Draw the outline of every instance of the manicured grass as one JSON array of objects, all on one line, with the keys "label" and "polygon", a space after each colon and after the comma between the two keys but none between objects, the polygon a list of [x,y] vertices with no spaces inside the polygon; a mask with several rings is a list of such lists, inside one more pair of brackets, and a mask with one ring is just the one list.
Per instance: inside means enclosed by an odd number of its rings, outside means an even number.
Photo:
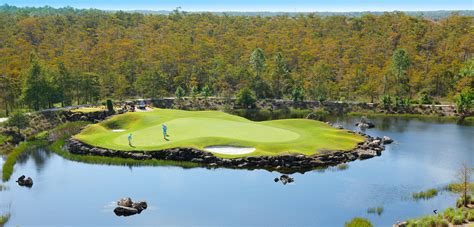
[{"label": "manicured grass", "polygon": [[81,112],[85,113],[92,112],[103,111],[107,110],[106,108],[94,107],[82,107],[84,108],[80,108],[71,110],[71,112]]},{"label": "manicured grass", "polygon": [[[222,157],[236,157],[258,155],[275,155],[283,153],[298,153],[311,155],[323,150],[349,150],[355,147],[358,142],[363,141],[363,137],[346,131],[333,128],[322,122],[304,119],[291,119],[256,122],[240,117],[216,111],[191,111],[159,109],[149,112],[138,112],[119,115],[98,124],[90,125],[74,138],[91,145],[118,150],[143,150],[147,151],[178,147],[192,147],[203,150],[205,146],[220,145],[255,147],[257,151],[244,155],[218,155]],[[168,126],[169,141],[163,140],[162,127],[163,122]],[[136,147],[129,147],[127,137],[129,133],[133,134],[132,144]],[[114,129],[123,129],[123,132],[113,132]]]},{"label": "manicured grass", "polygon": [[17,159],[20,155],[22,153],[28,149],[28,148],[33,147],[38,145],[42,145],[46,143],[45,141],[34,141],[32,142],[21,142],[13,151],[9,153],[5,162],[3,165],[2,170],[2,179],[4,182],[9,180],[13,172],[13,168],[15,164]]}]

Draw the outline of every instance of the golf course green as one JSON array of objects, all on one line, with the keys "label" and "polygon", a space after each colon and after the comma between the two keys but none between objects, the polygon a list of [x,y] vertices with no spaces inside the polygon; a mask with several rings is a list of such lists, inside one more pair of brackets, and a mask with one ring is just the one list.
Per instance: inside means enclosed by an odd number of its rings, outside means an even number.
[{"label": "golf course green", "polygon": [[[100,123],[89,125],[77,135],[74,138],[92,146],[125,151],[142,150],[149,151],[180,147],[191,147],[203,150],[207,147],[221,145],[243,147],[254,147],[255,151],[245,154],[234,155],[226,154],[215,154],[221,157],[234,157],[272,155],[277,155],[283,153],[299,153],[307,155],[315,154],[323,150],[349,150],[355,147],[357,143],[363,141],[364,137],[342,130],[333,128],[323,122],[304,119],[291,119],[256,122],[237,116],[217,111],[189,111],[165,109],[155,109],[148,112],[139,112],[127,113],[115,116]],[[163,137],[162,124],[166,124],[168,131],[167,141]],[[131,132],[133,147],[128,145],[128,136]]]}]

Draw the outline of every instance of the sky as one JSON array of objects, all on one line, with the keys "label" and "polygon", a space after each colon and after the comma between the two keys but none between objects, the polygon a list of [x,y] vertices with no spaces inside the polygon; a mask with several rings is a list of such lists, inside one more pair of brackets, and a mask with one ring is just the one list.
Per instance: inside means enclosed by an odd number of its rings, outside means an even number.
[{"label": "sky", "polygon": [[0,0],[0,5],[7,4],[17,6],[45,6],[60,7],[71,6],[77,8],[94,8],[106,10],[172,10],[180,6],[182,11],[261,11],[284,12],[322,12],[329,11],[333,12],[364,11],[419,11],[442,10],[474,10],[474,0]]}]

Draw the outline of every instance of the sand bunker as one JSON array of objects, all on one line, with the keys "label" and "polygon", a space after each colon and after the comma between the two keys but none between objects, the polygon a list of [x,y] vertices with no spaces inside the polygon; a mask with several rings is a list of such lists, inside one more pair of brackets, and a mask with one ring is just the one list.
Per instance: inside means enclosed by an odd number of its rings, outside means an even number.
[{"label": "sand bunker", "polygon": [[115,129],[110,131],[114,132],[123,132],[127,130],[124,129]]},{"label": "sand bunker", "polygon": [[210,152],[222,154],[233,154],[237,155],[240,154],[245,154],[254,152],[256,149],[252,147],[243,147],[225,146],[208,146],[210,147],[205,147],[205,151],[206,150]]}]

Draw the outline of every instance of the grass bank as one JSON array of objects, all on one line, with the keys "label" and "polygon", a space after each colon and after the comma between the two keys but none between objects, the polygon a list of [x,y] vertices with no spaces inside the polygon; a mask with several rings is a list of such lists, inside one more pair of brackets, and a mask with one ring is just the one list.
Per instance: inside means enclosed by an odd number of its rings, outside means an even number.
[{"label": "grass bank", "polygon": [[18,157],[29,148],[41,145],[45,145],[47,143],[44,141],[32,141],[30,142],[21,142],[17,147],[13,149],[13,151],[9,153],[5,162],[2,168],[2,179],[4,182],[9,180],[13,172],[13,169]]},{"label": "grass bank", "polygon": [[[218,156],[230,158],[247,156],[268,155],[277,155],[283,153],[299,153],[307,155],[312,155],[324,150],[349,150],[355,147],[357,143],[363,141],[363,137],[346,131],[333,128],[322,122],[304,119],[291,119],[256,122],[237,116],[217,111],[191,111],[159,109],[149,112],[138,112],[119,115],[98,124],[90,125],[79,134],[73,137],[81,141],[94,146],[124,151],[142,150],[149,151],[180,147],[192,147],[198,149],[204,149],[208,146],[223,145],[250,147],[257,148],[253,153],[238,155],[229,155],[215,154]],[[168,128],[168,140],[163,139],[162,124],[166,124]],[[128,145],[127,135],[133,133],[132,147]]]},{"label": "grass bank", "polygon": [[461,225],[470,222],[474,222],[474,209],[463,208],[459,208],[455,209],[450,207],[446,209],[443,213],[440,213],[436,215],[431,215],[420,217],[421,218],[409,219],[407,222],[407,227],[428,226],[436,226],[447,227],[451,225],[449,224],[456,225]]}]

